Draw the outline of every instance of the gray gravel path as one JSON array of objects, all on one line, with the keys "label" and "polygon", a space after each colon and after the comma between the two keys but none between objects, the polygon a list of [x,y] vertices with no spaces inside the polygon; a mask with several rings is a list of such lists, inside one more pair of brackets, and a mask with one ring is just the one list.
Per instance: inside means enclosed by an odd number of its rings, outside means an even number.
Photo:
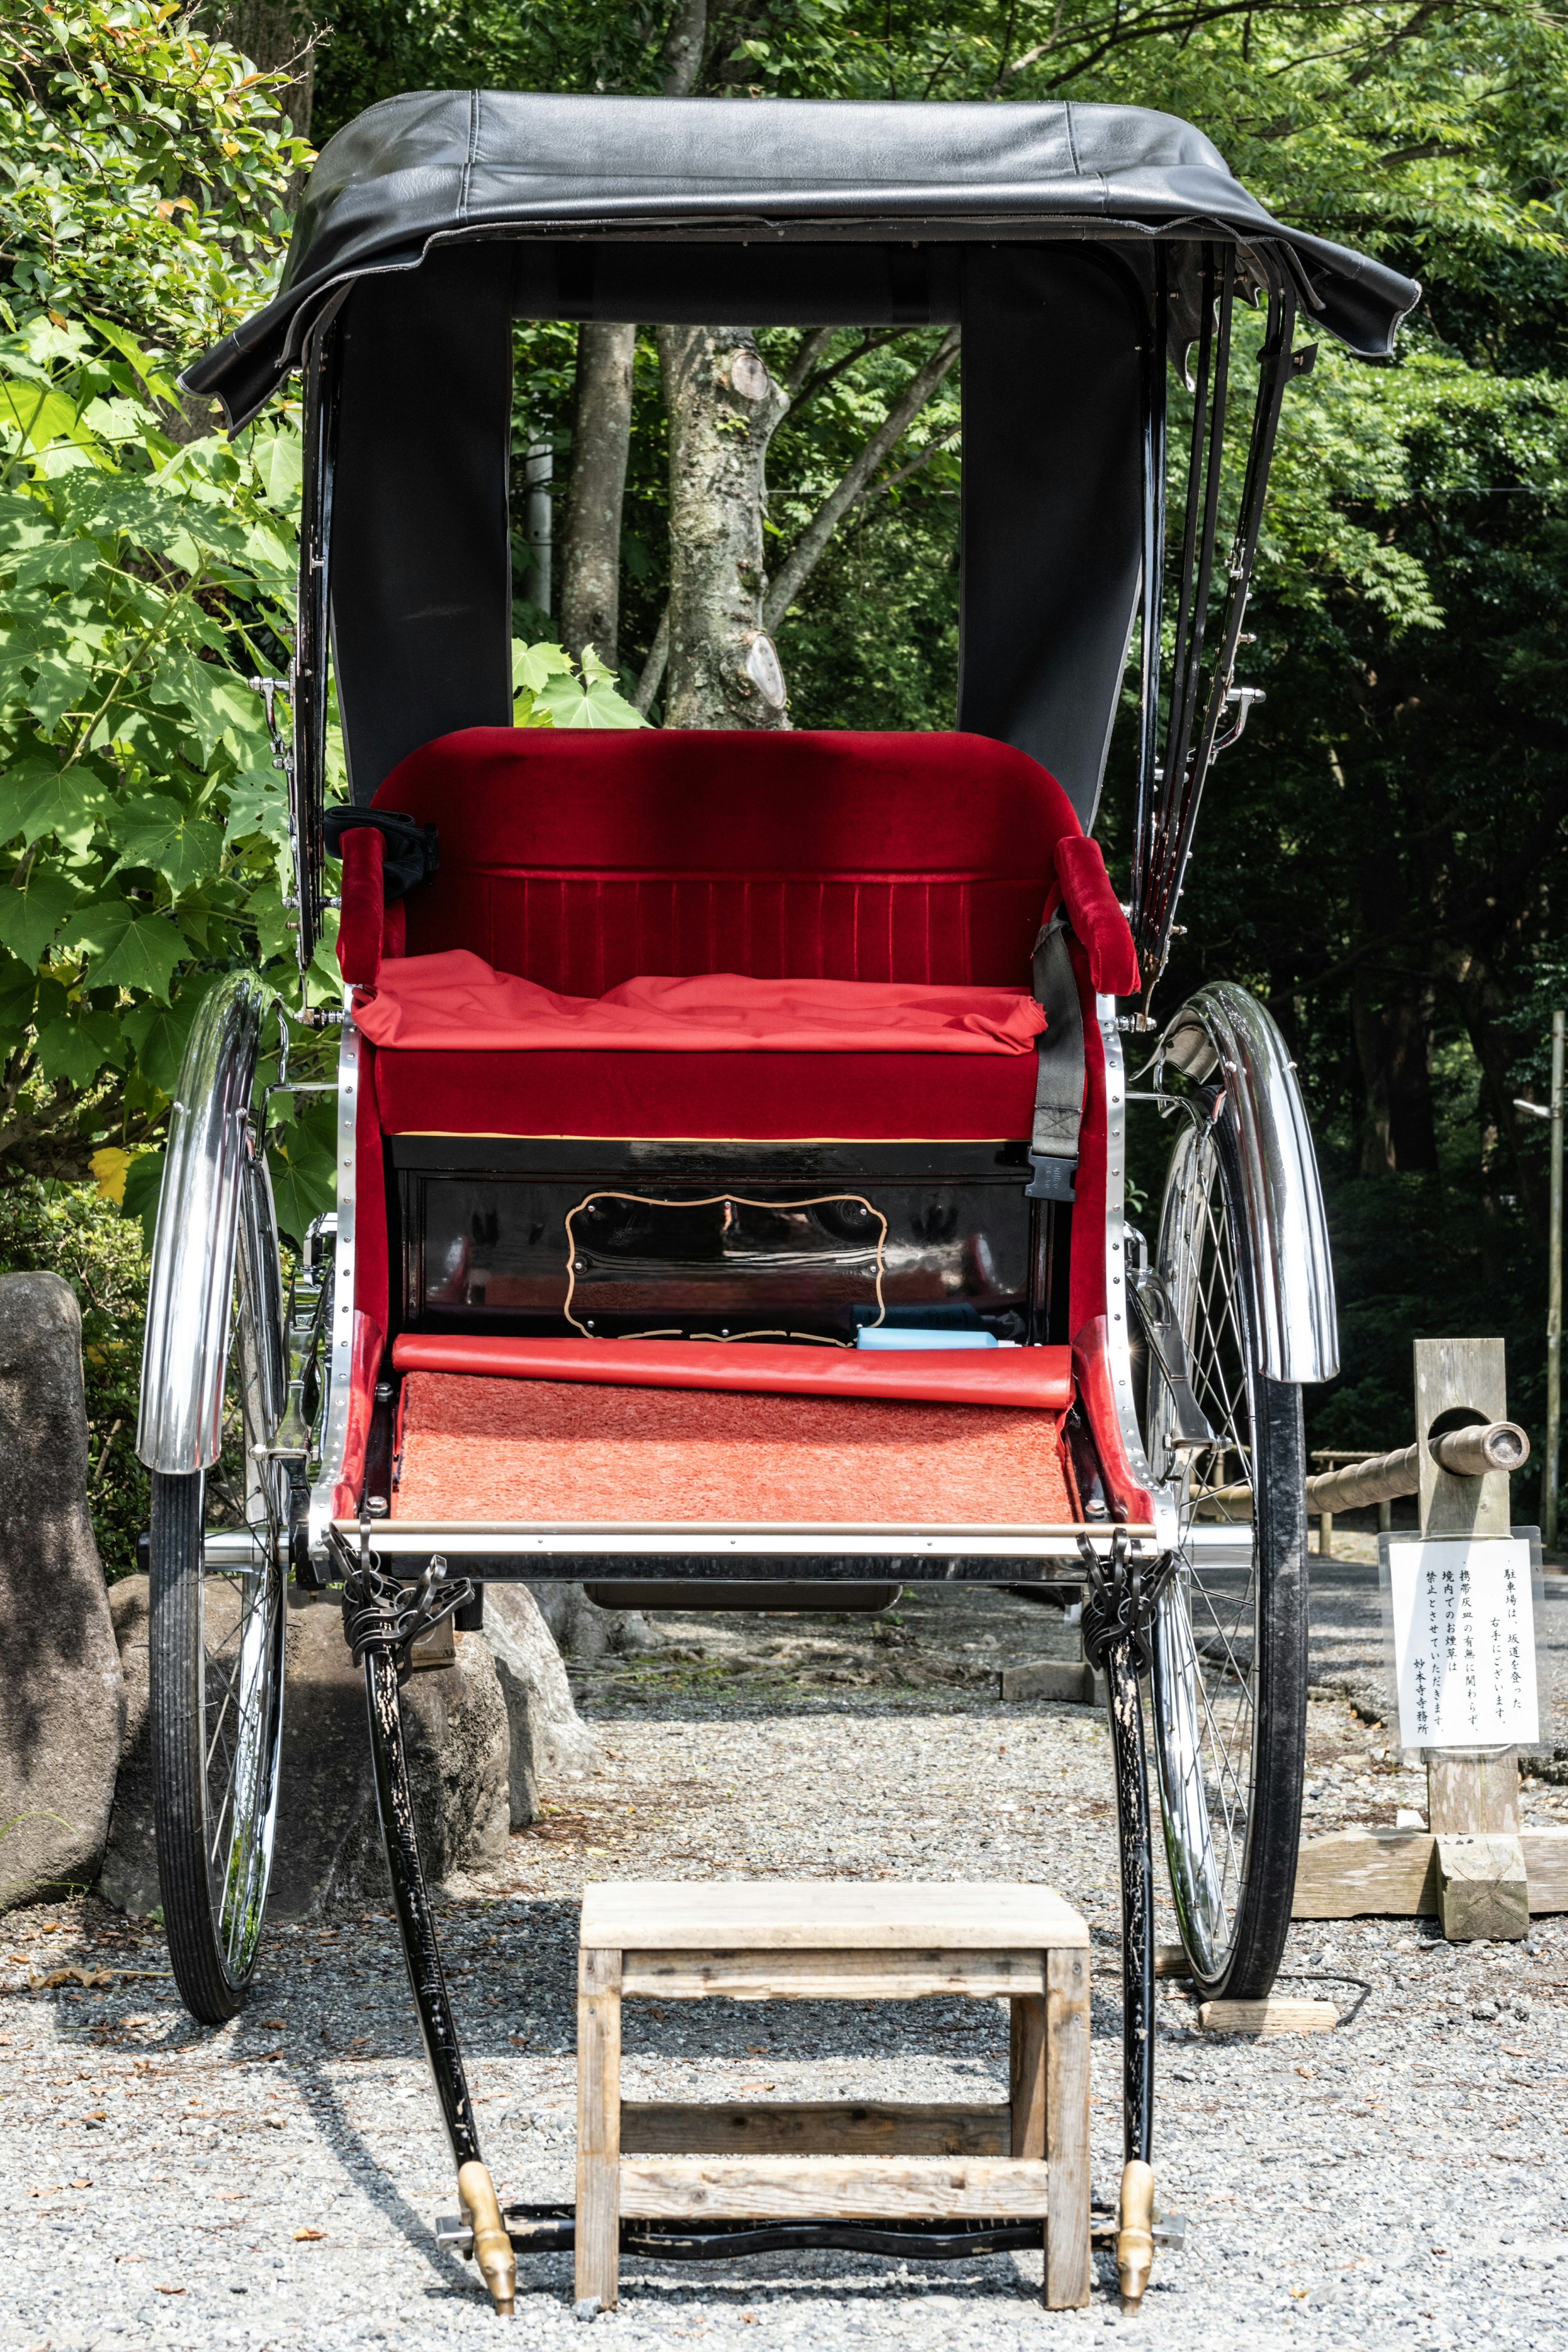
[{"label": "gray gravel path", "polygon": [[[1344,2007],[1335,2035],[1259,2043],[1204,2040],[1181,1987],[1162,1992],[1156,2162],[1162,2202],[1190,2216],[1188,2252],[1159,2260],[1142,2318],[1121,2320],[1108,2263],[1084,2314],[1042,2312],[1037,2256],[901,2267],[825,2252],[695,2270],[628,2264],[621,2310],[594,2324],[611,2345],[1029,2347],[1133,2328],[1152,2352],[1199,2347],[1568,2347],[1568,1922],[1542,1922],[1526,1948],[1446,1948],[1424,1923],[1315,1925],[1294,1931],[1287,1969]],[[431,2222],[456,2201],[389,1922],[375,1912],[269,1937],[245,2017],[216,2033],[194,2028],[176,2005],[160,1938],[88,1903],[16,1914],[0,1923],[0,2199],[10,2253],[0,2291],[0,2347],[459,2346],[497,2340],[472,2270],[433,2248]],[[1055,1884],[1087,1914],[1095,1940],[1095,2190],[1109,2200],[1119,2171],[1117,1915],[1109,1742],[1089,1710],[993,1698],[997,1664],[1071,1646],[1057,1613],[1004,1594],[938,1592],[900,1607],[901,1621],[663,1619],[664,1650],[585,1678],[582,1699],[602,1732],[603,1772],[553,1786],[546,1817],[514,1839],[507,1880],[452,1892],[443,1927],[488,2155],[506,2191],[569,2197],[573,2168],[575,1906],[584,1878],[626,1875],[1031,1876]],[[626,2089],[642,2096],[994,2098],[1005,2095],[1005,2020],[998,2006],[935,2002],[914,2008],[627,2004]],[[1312,1784],[1320,1825],[1387,1821],[1421,1786],[1342,1696],[1312,1706]],[[523,2263],[518,2336],[531,2342],[572,2329],[568,2261]],[[112,1982],[27,1988],[67,1965]],[[1531,1792],[1539,1819],[1563,1818],[1564,1791]]]}]

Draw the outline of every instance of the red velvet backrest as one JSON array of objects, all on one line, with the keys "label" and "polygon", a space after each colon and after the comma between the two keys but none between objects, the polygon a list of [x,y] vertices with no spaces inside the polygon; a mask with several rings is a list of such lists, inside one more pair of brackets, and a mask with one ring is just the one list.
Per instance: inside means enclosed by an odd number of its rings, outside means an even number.
[{"label": "red velvet backrest", "polygon": [[440,873],[406,899],[408,953],[469,948],[498,967],[567,992],[595,995],[637,974],[733,971],[757,975],[1027,985],[1031,949],[1053,875],[1055,843],[1081,832],[1068,798],[1043,768],[1015,748],[970,734],[471,729],[435,740],[403,761],[376,793],[376,803],[439,827]]}]

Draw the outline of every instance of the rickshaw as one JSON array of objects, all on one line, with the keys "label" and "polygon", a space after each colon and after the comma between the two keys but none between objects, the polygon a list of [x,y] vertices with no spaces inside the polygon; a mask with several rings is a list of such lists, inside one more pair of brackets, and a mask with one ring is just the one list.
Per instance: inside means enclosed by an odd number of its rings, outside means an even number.
[{"label": "rickshaw", "polygon": [[[178,1084],[153,1259],[139,1450],[151,1473],[152,1665],[161,1886],[174,1977],[195,2017],[219,2021],[242,2003],[262,1927],[278,1794],[285,1586],[341,1587],[346,1637],[363,1673],[386,1860],[414,1996],[479,2263],[499,2309],[510,2308],[517,2251],[571,2243],[570,2210],[500,2207],[482,2159],[419,1855],[398,1709],[412,1645],[446,1622],[479,1626],[487,1582],[548,1578],[703,1587],[891,1579],[1082,1583],[1085,1654],[1106,1674],[1116,1776],[1123,1923],[1124,2158],[1151,2159],[1153,2056],[1152,1865],[1142,1685],[1149,1683],[1169,1883],[1193,1978],[1209,1997],[1267,1994],[1287,1936],[1299,1833],[1307,1686],[1303,1387],[1336,1371],[1334,1285],[1313,1150],[1290,1054],[1264,1006],[1226,981],[1154,1019],[1205,777],[1258,698],[1235,674],[1282,399],[1315,357],[1300,321],[1379,360],[1420,289],[1387,267],[1272,219],[1200,132],[1165,113],[1109,105],[743,102],[462,91],[388,99],[331,139],[310,176],[280,291],[184,375],[239,428],[298,371],[304,383],[305,480],[287,768],[300,971],[321,940],[328,855],[341,856],[342,1011],[289,1011],[243,971],[205,995]],[[513,727],[508,462],[515,319],[962,328],[962,660],[953,732],[560,730]],[[314,1228],[287,1299],[256,1099],[267,1021],[337,1026],[337,1210]],[[1118,900],[1091,831],[1131,661],[1138,709],[1130,901]],[[1157,1229],[1146,1238],[1124,1212],[1126,1117],[1136,1102],[1175,1127]],[[1035,2228],[872,2234],[881,2251],[967,2252],[1039,2240]],[[742,2240],[624,2222],[643,2252],[711,2258]],[[335,678],[350,798],[325,805],[329,669]],[[767,2244],[871,2244],[864,2230],[824,2221],[771,2228]]]}]

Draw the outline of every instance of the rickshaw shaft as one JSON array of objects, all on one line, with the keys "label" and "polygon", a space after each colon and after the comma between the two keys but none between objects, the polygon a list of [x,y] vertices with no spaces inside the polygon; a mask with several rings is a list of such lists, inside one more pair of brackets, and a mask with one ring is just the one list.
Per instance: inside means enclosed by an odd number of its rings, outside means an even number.
[{"label": "rickshaw shaft", "polygon": [[1154,1952],[1152,1923],[1152,1854],[1142,1708],[1133,1642],[1126,1635],[1108,1649],[1105,1657],[1116,1788],[1122,1915],[1124,2161],[1151,2161],[1153,2098]]},{"label": "rickshaw shaft", "polygon": [[402,1727],[395,1657],[388,1650],[372,1648],[363,1658],[370,1734],[386,1859],[404,1954],[426,2055],[456,2167],[482,2160],[464,2067],[441,1966],[434,1920],[421,1865]]}]

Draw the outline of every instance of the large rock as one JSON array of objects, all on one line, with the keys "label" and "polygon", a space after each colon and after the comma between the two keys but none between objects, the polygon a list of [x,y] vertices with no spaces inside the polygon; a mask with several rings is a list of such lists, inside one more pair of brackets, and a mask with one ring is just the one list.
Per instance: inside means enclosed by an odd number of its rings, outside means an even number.
[{"label": "large rock", "polygon": [[[342,1902],[387,1899],[388,1888],[374,1798],[363,1674],[352,1665],[336,1597],[292,1595],[287,1623],[283,1754],[268,1916],[279,1920],[316,1918]],[[412,1674],[402,1688],[405,1737],[426,1876],[430,1883],[485,1874],[505,1864],[509,1820],[509,1717],[491,1651],[480,1635],[457,1634],[455,1664]],[[115,1588],[115,1612],[131,1693],[126,1748],[100,1890],[109,1900],[132,1912],[145,1912],[158,1901],[152,1830],[153,1798],[146,1696],[146,1579],[138,1577]]]},{"label": "large rock", "polygon": [[[605,1610],[589,1599],[581,1583],[555,1580],[538,1581],[530,1588],[540,1613],[561,1654],[590,1661],[612,1653],[629,1653],[658,1646],[658,1639],[639,1612]],[[487,1587],[487,1611],[492,1605],[497,1591],[520,1589]]]},{"label": "large rock", "polygon": [[[559,1649],[532,1590],[520,1583],[493,1583],[485,1588],[484,1638],[494,1657],[510,1721],[510,1821],[514,1829],[535,1820],[540,1810],[539,1781],[542,1774],[592,1770],[598,1759],[596,1742],[575,1711]],[[543,1590],[556,1591],[577,1589],[553,1585]]]},{"label": "large rock", "polygon": [[121,1739],[125,1696],[108,1597],[87,1507],[88,1446],[79,1303],[68,1284],[52,1273],[0,1276],[0,1910],[94,1881],[104,1848]]},{"label": "large rock", "polygon": [[145,1916],[160,1903],[153,1787],[149,1748],[149,1578],[138,1574],[122,1580],[110,1590],[110,1603],[124,1684],[125,1706],[121,1764],[99,1884],[100,1892],[109,1903],[134,1916]]}]

